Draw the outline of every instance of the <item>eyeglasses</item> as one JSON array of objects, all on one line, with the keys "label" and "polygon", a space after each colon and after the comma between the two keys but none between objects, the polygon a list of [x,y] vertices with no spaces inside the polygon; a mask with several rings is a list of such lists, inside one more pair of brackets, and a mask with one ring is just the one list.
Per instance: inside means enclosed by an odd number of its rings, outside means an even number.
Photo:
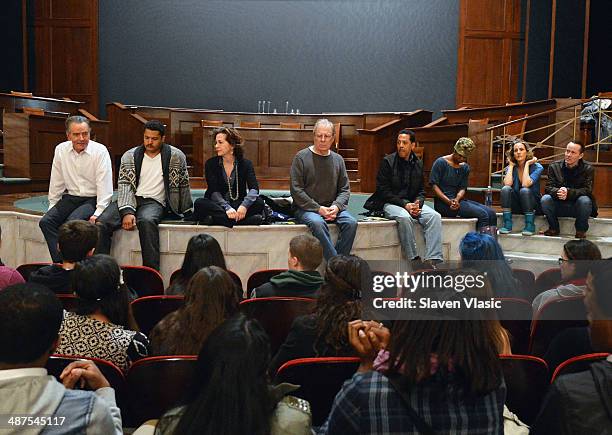
[{"label": "eyeglasses", "polygon": [[559,265],[561,265],[565,262],[569,262],[572,260],[561,258],[560,256],[557,261]]}]

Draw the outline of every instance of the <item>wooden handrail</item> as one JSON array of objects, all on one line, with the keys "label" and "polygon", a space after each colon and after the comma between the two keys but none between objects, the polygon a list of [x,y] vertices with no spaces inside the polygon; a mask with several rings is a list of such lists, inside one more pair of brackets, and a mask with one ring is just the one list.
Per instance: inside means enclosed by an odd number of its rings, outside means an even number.
[{"label": "wooden handrail", "polygon": [[572,104],[549,110],[531,115],[518,119],[499,124],[486,128],[485,131],[490,131],[499,128],[504,127],[508,125],[527,120],[536,118],[547,115],[579,105],[581,105],[588,101],[595,99],[599,99],[598,98],[592,98],[584,100],[580,100],[579,102]]}]

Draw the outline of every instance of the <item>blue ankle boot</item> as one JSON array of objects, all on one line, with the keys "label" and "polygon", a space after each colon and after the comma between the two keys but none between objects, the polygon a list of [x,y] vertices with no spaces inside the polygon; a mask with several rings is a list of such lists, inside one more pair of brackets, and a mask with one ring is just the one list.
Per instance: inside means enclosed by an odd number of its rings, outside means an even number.
[{"label": "blue ankle boot", "polygon": [[499,233],[502,234],[507,234],[511,232],[512,230],[512,215],[511,211],[504,210],[503,213],[503,224],[502,228],[499,229]]},{"label": "blue ankle boot", "polygon": [[535,232],[535,216],[533,212],[529,213],[525,213],[525,226],[523,230],[522,231],[522,235],[527,236],[532,236]]}]

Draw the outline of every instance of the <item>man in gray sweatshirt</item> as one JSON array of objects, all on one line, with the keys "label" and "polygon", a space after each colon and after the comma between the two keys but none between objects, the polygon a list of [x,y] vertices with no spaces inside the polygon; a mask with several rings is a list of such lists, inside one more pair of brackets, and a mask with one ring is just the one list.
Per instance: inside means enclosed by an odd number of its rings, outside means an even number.
[{"label": "man in gray sweatshirt", "polygon": [[[52,291],[37,284],[27,283],[13,285],[0,292],[0,433],[21,433],[25,431],[29,434],[47,433],[60,434],[76,433],[83,434],[122,434],[122,424],[120,412],[115,403],[114,391],[94,363],[90,361],[76,361],[69,364],[61,374],[62,383],[47,374],[45,367],[59,340],[59,331],[63,316],[62,305]],[[77,383],[94,391],[72,390]]]},{"label": "man in gray sweatshirt", "polygon": [[[335,138],[335,127],[328,119],[319,119],[314,126],[314,144],[298,152],[293,160],[290,175],[290,189],[293,200],[294,213],[299,222],[307,225],[315,236],[321,243],[326,261],[338,254],[350,255],[357,228],[357,221],[346,209],[349,201],[350,193],[349,181],[343,157],[330,150]],[[332,242],[327,223],[336,223],[339,229],[339,236],[335,247]]]}]

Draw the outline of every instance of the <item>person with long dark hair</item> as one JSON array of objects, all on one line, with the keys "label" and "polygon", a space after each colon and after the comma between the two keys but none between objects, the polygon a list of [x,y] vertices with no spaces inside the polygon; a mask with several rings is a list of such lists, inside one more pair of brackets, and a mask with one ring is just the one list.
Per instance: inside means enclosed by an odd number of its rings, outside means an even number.
[{"label": "person with long dark hair", "polygon": [[562,282],[556,287],[545,291],[537,295],[532,302],[532,306],[535,313],[544,306],[547,302],[566,297],[584,295],[586,287],[586,280],[590,267],[594,260],[601,260],[601,253],[598,247],[591,241],[584,239],[575,239],[567,242],[563,247],[559,263]]},{"label": "person with long dark hair", "polygon": [[195,376],[182,405],[167,412],[157,424],[155,434],[173,434],[224,435],[247,434],[251,435],[310,434],[311,416],[308,402],[285,394],[292,389],[287,383],[271,388],[266,373],[270,358],[270,344],[268,335],[256,320],[246,318],[244,314],[240,313],[224,322],[210,334],[199,353]]},{"label": "person with long dark hair", "polygon": [[[504,434],[503,418],[506,389],[498,355],[508,347],[507,335],[494,315],[483,309],[461,310],[450,309],[442,313],[438,310],[432,314],[422,313],[409,320],[395,320],[391,333],[378,322],[356,320],[348,325],[349,340],[361,358],[359,369],[352,379],[346,382],[336,397],[328,419],[317,433],[324,434],[337,434],[400,433],[404,434],[431,433],[465,433]],[[479,287],[475,285],[459,293],[453,289],[441,289],[437,292],[427,292],[428,297],[447,302],[460,302],[465,297],[486,301],[491,297],[489,284]],[[462,271],[458,273],[474,275],[472,271]]]},{"label": "person with long dark hair", "polygon": [[259,196],[259,187],[252,162],[244,157],[244,152],[241,146],[243,139],[234,128],[221,127],[213,131],[214,147],[217,156],[208,159],[205,165],[205,175],[207,186],[205,197],[196,200],[194,209],[195,219],[202,222],[231,227],[238,224],[243,225],[260,225],[263,221],[262,213],[264,205],[263,200]]},{"label": "person with long dark hair", "polygon": [[164,317],[153,329],[150,334],[152,354],[159,355],[189,355],[198,353],[209,334],[220,324],[238,311],[239,298],[234,281],[225,270],[217,266],[208,266],[198,271],[190,280],[185,293],[185,301],[184,306]]},{"label": "person with long dark hair", "polygon": [[225,259],[218,241],[213,237],[208,234],[203,233],[191,237],[188,243],[183,262],[177,276],[172,279],[170,285],[165,292],[168,295],[179,295],[184,294],[189,281],[200,269],[210,266],[217,266],[227,271]]},{"label": "person with long dark hair", "polygon": [[65,312],[60,331],[60,341],[55,353],[99,358],[112,362],[126,372],[133,361],[149,355],[149,345],[147,337],[137,331],[137,327],[130,310],[128,288],[122,281],[121,270],[115,259],[107,255],[93,255],[76,264],[72,278],[72,287],[78,298],[76,312]]},{"label": "person with long dark hair", "polygon": [[367,280],[370,275],[370,270],[367,262],[356,256],[339,255],[331,258],[326,267],[324,282],[319,291],[319,295],[314,313],[296,318],[286,339],[279,349],[270,366],[270,373],[274,374],[280,366],[287,361],[298,358],[332,356],[353,356],[354,352],[348,341],[346,323],[362,317],[362,306],[361,297],[362,291],[368,284]]}]

